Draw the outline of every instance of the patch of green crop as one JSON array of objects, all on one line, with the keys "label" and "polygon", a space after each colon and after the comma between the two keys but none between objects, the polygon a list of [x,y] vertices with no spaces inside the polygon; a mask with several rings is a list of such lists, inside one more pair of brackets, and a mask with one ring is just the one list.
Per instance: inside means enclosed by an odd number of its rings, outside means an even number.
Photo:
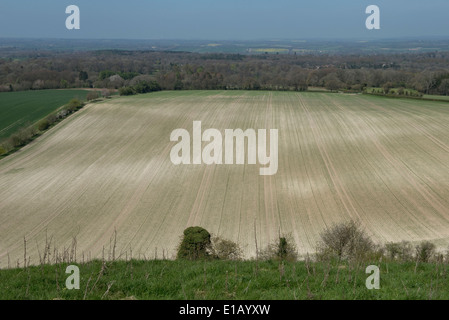
[{"label": "patch of green crop", "polygon": [[86,100],[88,90],[40,90],[36,91],[6,92],[0,93],[0,140],[5,139],[20,129],[29,125],[43,118],[65,104],[73,98],[77,98],[81,100]]}]

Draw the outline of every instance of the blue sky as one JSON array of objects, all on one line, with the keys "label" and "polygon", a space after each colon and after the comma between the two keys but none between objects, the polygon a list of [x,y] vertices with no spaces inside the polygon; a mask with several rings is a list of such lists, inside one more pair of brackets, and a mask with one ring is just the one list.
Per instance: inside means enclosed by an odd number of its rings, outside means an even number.
[{"label": "blue sky", "polygon": [[[69,0],[0,0],[0,37],[61,38],[146,39],[194,39],[227,40],[280,39],[337,38],[387,38],[443,36],[449,37],[449,0],[374,0],[370,1],[362,0],[225,0]],[[365,8],[370,4],[379,5],[381,12],[381,30],[368,31],[365,27]],[[68,31],[65,27],[65,8],[72,4],[79,6],[81,13],[81,29]]]}]

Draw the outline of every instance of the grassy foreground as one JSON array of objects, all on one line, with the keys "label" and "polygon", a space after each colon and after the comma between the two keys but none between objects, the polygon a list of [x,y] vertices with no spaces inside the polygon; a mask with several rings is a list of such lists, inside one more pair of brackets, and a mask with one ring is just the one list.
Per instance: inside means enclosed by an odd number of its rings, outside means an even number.
[{"label": "grassy foreground", "polygon": [[237,261],[176,261],[158,260],[154,261],[130,260],[103,263],[99,260],[77,265],[80,271],[80,289],[68,290],[65,285],[67,278],[71,275],[65,273],[68,264],[46,265],[30,267],[26,269],[0,269],[0,300],[46,300],[57,299],[76,300],[125,299],[148,300],[289,300],[354,300],[449,299],[449,284],[446,264],[431,263],[427,264],[384,262],[375,264],[380,268],[380,290],[368,290],[365,285],[367,278],[371,275],[364,272],[368,265],[351,265],[346,262],[329,264],[321,262]]}]

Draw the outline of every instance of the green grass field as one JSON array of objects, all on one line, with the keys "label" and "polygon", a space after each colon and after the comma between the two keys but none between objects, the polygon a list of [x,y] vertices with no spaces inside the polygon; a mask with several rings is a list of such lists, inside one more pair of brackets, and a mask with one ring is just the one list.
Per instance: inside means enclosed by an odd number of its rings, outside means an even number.
[{"label": "green grass field", "polygon": [[29,125],[43,118],[63,105],[67,103],[73,98],[78,98],[85,101],[88,90],[40,90],[38,91],[8,92],[0,93],[0,140],[8,137],[22,127]]},{"label": "green grass field", "polygon": [[82,264],[72,264],[80,267],[80,290],[67,290],[65,283],[70,274],[65,273],[68,264],[45,265],[32,267],[0,270],[0,300],[50,300],[54,299],[77,300],[113,300],[126,299],[149,300],[337,300],[449,300],[449,284],[446,264],[426,263],[421,264],[392,262],[372,263],[380,268],[380,289],[367,290],[366,281],[370,274],[366,274],[366,267],[371,264],[350,265],[346,262],[336,263],[263,261],[175,261],[159,260],[145,261],[141,260],[106,262],[104,269],[101,261],[97,260]]},{"label": "green grass field", "polygon": [[433,95],[424,95],[423,98],[426,99],[438,100],[445,101],[449,101],[449,96]]}]

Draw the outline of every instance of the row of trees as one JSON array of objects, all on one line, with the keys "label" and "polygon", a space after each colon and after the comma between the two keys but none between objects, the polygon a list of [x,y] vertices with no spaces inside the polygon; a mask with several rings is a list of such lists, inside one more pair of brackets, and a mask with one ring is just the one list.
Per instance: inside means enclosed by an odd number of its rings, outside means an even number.
[{"label": "row of trees", "polygon": [[126,86],[119,89],[119,94],[122,95],[127,95],[142,94],[151,92],[160,91],[162,90],[160,85],[155,81],[151,81],[141,80],[132,86]]},{"label": "row of trees", "polygon": [[32,90],[77,87],[105,88],[118,89],[124,87],[133,87],[140,82],[156,82],[162,90],[216,89],[281,90],[305,90],[309,87],[324,87],[330,90],[346,90],[360,92],[367,87],[376,87],[409,88],[425,94],[449,95],[449,54],[445,53],[378,55],[369,56],[335,55],[312,54],[308,55],[248,55],[226,54],[201,54],[180,52],[120,51],[96,51],[73,53],[52,53],[38,57],[19,60],[0,58],[0,91],[9,91]]},{"label": "row of trees", "polygon": [[[348,261],[387,260],[405,262],[425,262],[449,260],[449,250],[445,254],[437,252],[435,244],[426,240],[414,245],[406,241],[398,243],[388,243],[382,246],[376,244],[359,224],[353,221],[344,221],[325,229],[320,235],[321,240],[317,244],[315,256],[318,261],[327,261],[331,260]],[[212,237],[208,231],[201,227],[190,227],[185,230],[177,252],[177,259],[196,260],[205,259],[238,260],[242,258],[242,251],[237,243],[218,237]],[[257,252],[257,259],[266,260],[277,260],[296,261],[299,256],[293,238],[289,235],[280,237],[263,249]]]}]

